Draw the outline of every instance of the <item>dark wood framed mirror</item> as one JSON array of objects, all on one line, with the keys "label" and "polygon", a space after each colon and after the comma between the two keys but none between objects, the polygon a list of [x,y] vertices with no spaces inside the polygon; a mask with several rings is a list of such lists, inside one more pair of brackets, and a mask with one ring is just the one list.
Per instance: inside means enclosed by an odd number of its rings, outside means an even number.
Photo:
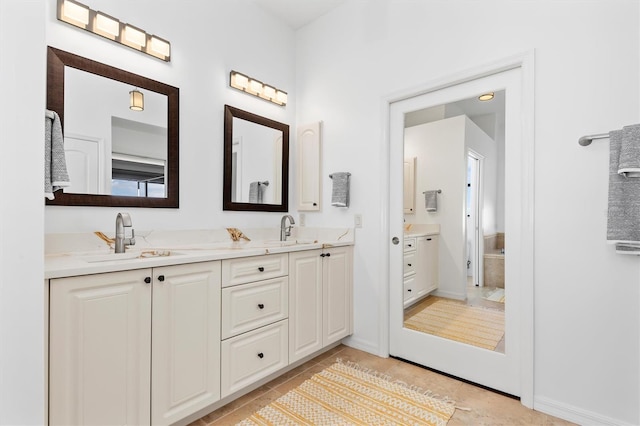
[{"label": "dark wood framed mirror", "polygon": [[289,140],[289,125],[281,123],[225,104],[224,119],[224,167],[223,210],[251,211],[288,212]]},{"label": "dark wood framed mirror", "polygon": [[[57,112],[61,120],[65,141],[65,149],[71,186],[55,193],[55,200],[46,200],[47,205],[179,208],[179,89],[175,87],[67,52],[48,46],[47,57],[47,109]],[[145,105],[143,111],[133,111],[128,107],[131,90],[143,92]]]}]

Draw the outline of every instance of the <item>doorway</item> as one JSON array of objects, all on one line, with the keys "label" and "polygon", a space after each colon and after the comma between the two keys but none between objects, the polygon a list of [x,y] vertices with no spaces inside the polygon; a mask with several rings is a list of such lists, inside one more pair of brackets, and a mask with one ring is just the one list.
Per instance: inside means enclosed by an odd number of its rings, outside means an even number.
[{"label": "doorway", "polygon": [[[505,265],[505,276],[515,283],[505,289],[509,302],[504,311],[504,331],[507,337],[503,354],[447,338],[417,331],[404,325],[405,310],[403,289],[403,246],[391,244],[390,249],[389,277],[390,323],[389,332],[390,354],[489,387],[524,398],[523,403],[530,406],[532,393],[532,345],[527,344],[532,338],[532,333],[522,332],[532,319],[526,318],[521,322],[521,308],[533,302],[521,303],[521,295],[527,293],[532,283],[528,278],[521,279],[533,262],[532,257],[523,262],[507,261]],[[402,196],[403,172],[402,167],[405,155],[406,122],[410,114],[434,107],[445,106],[460,100],[478,96],[488,91],[506,91],[506,108],[505,133],[507,142],[505,153],[505,174],[511,177],[504,183],[505,205],[505,240],[513,249],[513,260],[517,254],[525,255],[533,240],[531,230],[521,222],[532,213],[521,210],[531,194],[521,191],[532,183],[528,176],[522,174],[523,153],[528,151],[522,118],[522,68],[517,66],[499,72],[489,73],[453,84],[445,85],[424,94],[409,96],[390,105],[390,167],[389,228],[391,236],[406,236],[403,221]],[[445,211],[429,225],[438,225],[438,287],[433,293],[462,301],[466,300],[468,250],[466,234],[466,175],[469,150],[463,145],[443,148],[435,164],[425,166],[432,170],[440,166],[451,168],[443,158],[448,155],[455,157],[461,165],[455,183],[440,183],[435,180],[429,181],[429,188],[416,187],[417,196],[430,189],[440,189],[439,207]],[[460,233],[448,243],[443,242],[450,232]],[[479,262],[476,258],[478,284],[482,281]],[[477,245],[483,244],[482,238],[477,234]],[[419,200],[415,205],[425,205],[426,201]],[[521,349],[525,346],[525,356],[521,358]]]}]

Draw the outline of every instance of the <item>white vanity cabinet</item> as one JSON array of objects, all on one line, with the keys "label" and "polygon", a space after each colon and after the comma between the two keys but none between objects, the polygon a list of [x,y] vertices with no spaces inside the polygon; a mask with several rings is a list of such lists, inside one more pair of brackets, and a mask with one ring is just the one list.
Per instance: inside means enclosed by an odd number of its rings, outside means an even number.
[{"label": "white vanity cabinet", "polygon": [[352,247],[335,247],[323,249],[289,253],[290,275],[289,304],[290,308],[289,319],[289,362],[294,362],[352,334]]},{"label": "white vanity cabinet", "polygon": [[404,278],[403,283],[404,307],[408,307],[423,298],[438,287],[438,235],[423,235],[406,238],[404,242],[403,266]]},{"label": "white vanity cabinet", "polygon": [[49,425],[131,424],[170,424],[220,400],[219,380],[220,364],[219,344],[220,288],[220,261],[198,263],[55,279],[50,279],[49,408]]},{"label": "white vanity cabinet", "polygon": [[288,357],[288,253],[222,260],[222,315],[221,368],[221,396],[225,397],[287,366],[289,362]]}]

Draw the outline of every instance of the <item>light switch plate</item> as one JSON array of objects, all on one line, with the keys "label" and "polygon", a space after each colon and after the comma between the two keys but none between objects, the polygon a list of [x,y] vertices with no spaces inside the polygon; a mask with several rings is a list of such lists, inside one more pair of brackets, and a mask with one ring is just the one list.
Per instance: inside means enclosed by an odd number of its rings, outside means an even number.
[{"label": "light switch plate", "polygon": [[300,213],[299,216],[299,224],[302,228],[303,227],[306,225],[306,215],[304,213]]},{"label": "light switch plate", "polygon": [[362,215],[360,214],[355,214],[354,217],[354,226],[357,228],[362,228]]}]

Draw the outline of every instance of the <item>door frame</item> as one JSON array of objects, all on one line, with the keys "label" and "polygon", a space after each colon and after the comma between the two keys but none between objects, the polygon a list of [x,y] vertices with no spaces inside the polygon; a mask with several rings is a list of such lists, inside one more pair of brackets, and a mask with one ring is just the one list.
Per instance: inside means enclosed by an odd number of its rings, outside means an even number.
[{"label": "door frame", "polygon": [[[389,201],[390,197],[390,114],[391,104],[403,100],[502,72],[519,68],[521,72],[522,107],[520,160],[521,180],[521,218],[520,223],[522,239],[520,249],[522,254],[518,277],[521,286],[520,303],[520,328],[519,332],[521,389],[520,396],[521,403],[528,408],[533,408],[534,382],[534,143],[535,139],[534,130],[534,50],[529,50],[518,54],[432,80],[423,84],[388,95],[382,99],[382,132],[383,138],[380,169],[380,187],[383,193],[380,199],[382,260],[380,264],[380,276],[390,278],[390,246],[391,242]],[[379,306],[379,333],[380,337],[379,356],[389,357],[390,287],[387,282],[379,292],[384,296]]]},{"label": "door frame", "polygon": [[[473,189],[472,198],[473,222],[471,231],[474,235],[473,242],[473,258],[472,260],[474,284],[480,287],[484,287],[483,272],[484,269],[482,260],[484,253],[484,234],[481,230],[483,229],[482,210],[482,204],[484,200],[484,180],[483,178],[485,157],[472,149],[468,147],[467,152],[467,162],[471,157],[475,162],[475,188],[472,184]],[[467,240],[469,231],[468,221],[466,221],[465,232]],[[467,253],[467,258],[469,257],[469,253]]]}]

